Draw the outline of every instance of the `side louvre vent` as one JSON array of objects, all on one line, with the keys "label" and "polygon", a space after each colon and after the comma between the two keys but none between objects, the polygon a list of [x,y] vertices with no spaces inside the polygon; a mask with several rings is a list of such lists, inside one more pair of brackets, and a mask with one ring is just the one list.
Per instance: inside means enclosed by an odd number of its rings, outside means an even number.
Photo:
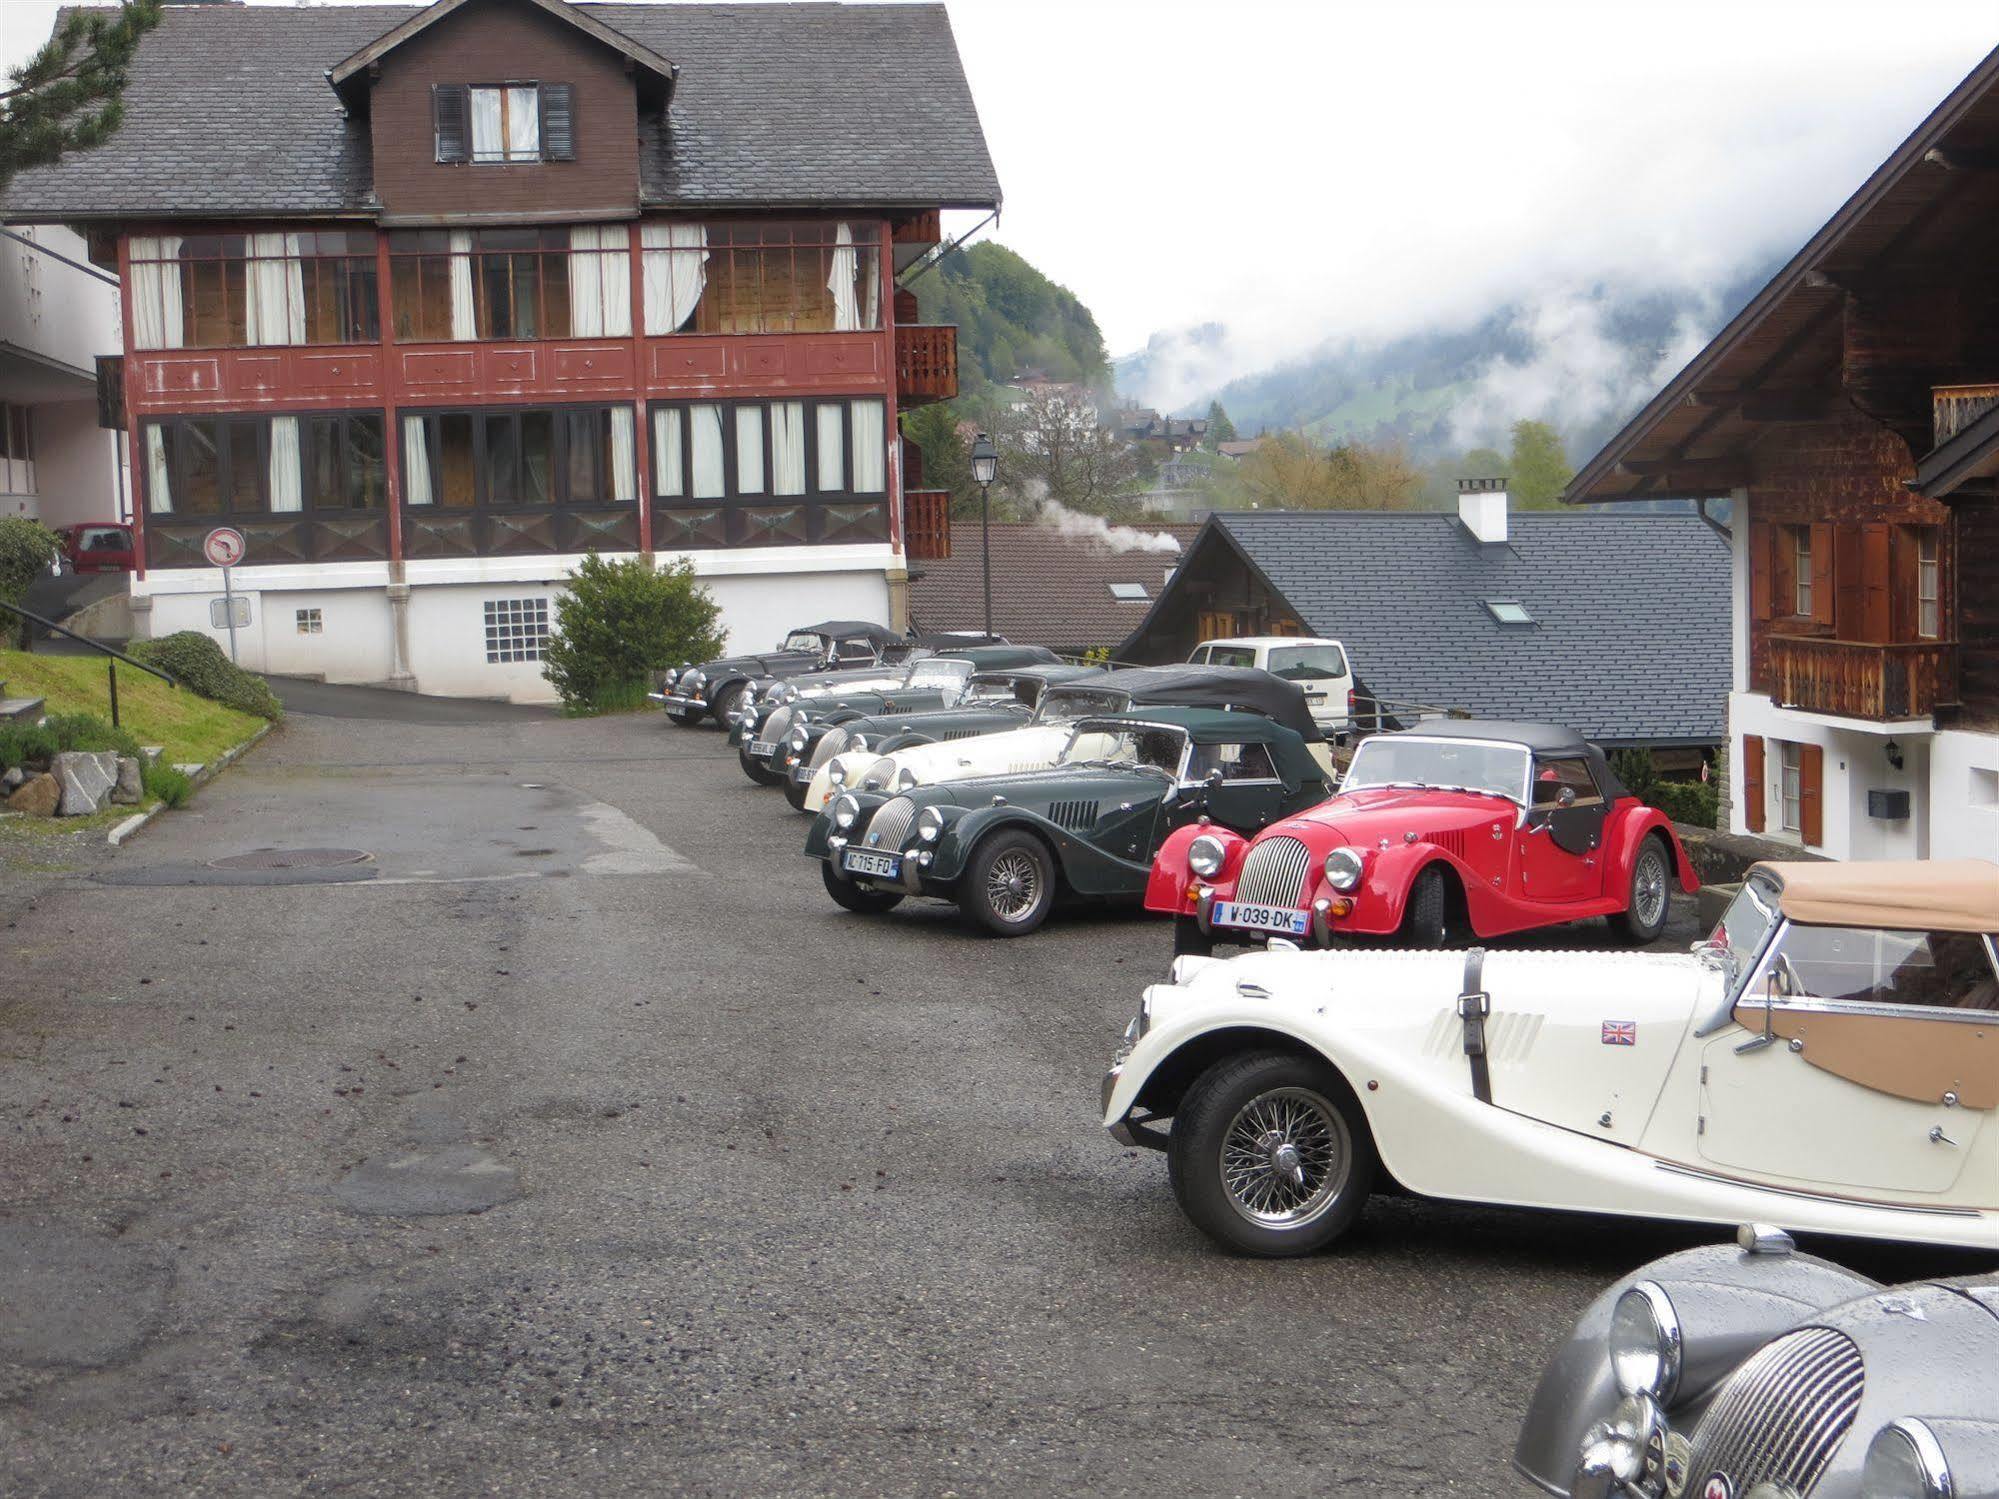
[{"label": "side louvre vent", "polygon": [[1465,834],[1461,831],[1445,831],[1426,835],[1423,840],[1461,860],[1466,857]]},{"label": "side louvre vent", "polygon": [[1057,825],[1075,831],[1086,829],[1094,826],[1098,815],[1098,803],[1094,801],[1070,800],[1052,803],[1048,817]]}]

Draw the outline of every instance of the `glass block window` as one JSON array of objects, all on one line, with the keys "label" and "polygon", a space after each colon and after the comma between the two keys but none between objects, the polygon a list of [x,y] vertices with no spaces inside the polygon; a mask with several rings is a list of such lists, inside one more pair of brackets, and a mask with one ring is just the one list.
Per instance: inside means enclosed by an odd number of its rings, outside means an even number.
[{"label": "glass block window", "polygon": [[549,632],[548,602],[546,598],[530,598],[485,600],[484,607],[486,658],[489,664],[541,661]]},{"label": "glass block window", "polygon": [[323,624],[322,609],[315,608],[302,608],[295,611],[297,633],[304,635],[315,635],[323,633]]}]

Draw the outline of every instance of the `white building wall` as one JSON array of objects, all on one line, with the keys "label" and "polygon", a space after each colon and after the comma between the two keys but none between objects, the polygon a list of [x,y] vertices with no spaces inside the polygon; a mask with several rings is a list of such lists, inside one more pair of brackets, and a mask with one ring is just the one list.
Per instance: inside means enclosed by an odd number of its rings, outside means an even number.
[{"label": "white building wall", "polygon": [[81,237],[56,226],[9,226],[0,240],[0,346],[0,399],[29,408],[35,472],[33,487],[0,479],[0,515],[28,515],[52,526],[120,518],[117,436],[95,426],[94,357],[118,351],[123,346],[117,286],[87,267],[87,246]]},{"label": "white building wall", "polygon": [[1931,856],[1937,858],[1977,857],[1999,861],[1999,733],[1948,730],[1938,733],[1930,746]]},{"label": "white building wall", "polygon": [[[1820,746],[1824,752],[1822,791],[1822,841],[1810,850],[1838,859],[1903,859],[1935,856],[1933,830],[1944,825],[1952,812],[1932,794],[1935,735],[1925,720],[1879,726],[1779,708],[1764,694],[1734,693],[1730,698],[1732,832],[1748,833],[1742,738],[1759,735],[1766,741],[1764,775],[1764,836],[1780,840],[1796,838],[1782,829],[1780,742]],[[1910,817],[1884,820],[1868,815],[1869,790],[1907,790],[1910,794]],[[1903,763],[1898,769],[1888,758],[1890,744]],[[1966,735],[1957,737],[1987,740],[1990,736]]]},{"label": "white building wall", "polygon": [[98,426],[95,399],[36,405],[34,413],[39,518],[52,528],[85,522],[129,519],[129,491],[120,492],[121,447],[118,434]]}]

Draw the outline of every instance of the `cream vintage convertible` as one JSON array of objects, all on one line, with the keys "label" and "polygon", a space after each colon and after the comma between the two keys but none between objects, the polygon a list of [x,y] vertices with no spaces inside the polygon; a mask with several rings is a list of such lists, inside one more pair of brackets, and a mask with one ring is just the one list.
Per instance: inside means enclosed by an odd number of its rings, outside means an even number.
[{"label": "cream vintage convertible", "polygon": [[1186,1216],[1225,1247],[1268,1256],[1309,1253],[1344,1234],[1376,1187],[1453,1200],[1736,1225],[1752,1218],[1803,1231],[1999,1250],[1999,865],[1966,862],[1770,863],[1755,866],[1712,937],[1688,953],[1551,952],[1267,951],[1225,960],[1179,957],[1168,982],[1148,988],[1102,1091],[1103,1124],[1119,1142],[1165,1150],[1173,1189]]}]

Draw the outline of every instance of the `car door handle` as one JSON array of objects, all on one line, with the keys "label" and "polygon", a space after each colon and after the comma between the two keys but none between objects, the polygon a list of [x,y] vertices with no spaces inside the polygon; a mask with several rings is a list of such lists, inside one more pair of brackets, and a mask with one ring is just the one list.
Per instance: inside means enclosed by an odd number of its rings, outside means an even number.
[{"label": "car door handle", "polygon": [[1547,833],[1550,825],[1544,822],[1544,823],[1530,825],[1526,830],[1528,836]]},{"label": "car door handle", "polygon": [[1933,1126],[1928,1133],[1929,1142],[1950,1145],[1955,1147],[1958,1143],[1946,1135],[1941,1126]]}]

